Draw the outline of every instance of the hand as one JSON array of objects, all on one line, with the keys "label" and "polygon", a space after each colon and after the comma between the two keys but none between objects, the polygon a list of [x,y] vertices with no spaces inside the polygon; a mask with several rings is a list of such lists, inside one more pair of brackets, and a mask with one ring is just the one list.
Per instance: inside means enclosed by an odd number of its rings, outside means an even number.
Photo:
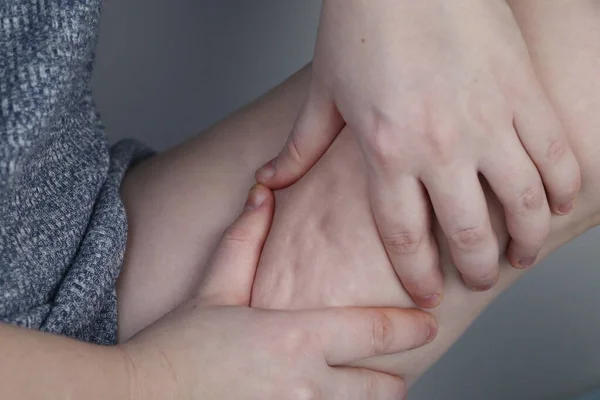
[{"label": "hand", "polygon": [[402,0],[396,1],[324,0],[309,94],[286,145],[276,159],[257,172],[257,180],[273,188],[285,187],[304,175],[322,155],[346,122],[355,134],[366,161],[371,209],[387,252],[401,281],[416,303],[424,307],[434,307],[442,297],[443,281],[438,264],[438,244],[432,234],[430,201],[449,245],[453,260],[467,285],[474,290],[486,290],[493,286],[497,279],[499,250],[491,224],[479,175],[483,176],[503,204],[510,240],[507,256],[513,267],[524,268],[533,264],[550,229],[550,210],[546,193],[553,211],[562,214],[570,212],[580,184],[579,168],[562,126],[533,71],[527,50],[511,11],[503,0],[424,1]]},{"label": "hand", "polygon": [[[262,247],[270,227],[274,204],[273,193],[258,185],[251,193],[245,210],[224,235],[196,295],[186,303],[140,333],[122,346],[134,372],[134,398],[184,398],[208,400],[235,399],[255,399],[268,400],[317,398],[336,399],[399,399],[404,391],[402,379],[384,373],[350,367],[332,367],[380,354],[401,352],[429,342],[436,333],[436,324],[432,317],[418,310],[341,308],[306,311],[276,311],[249,309],[251,288]],[[171,386],[154,393],[155,383],[163,380],[170,377]]]},{"label": "hand", "polygon": [[[326,307],[358,306],[415,307],[413,302],[396,275],[381,241],[369,208],[367,176],[361,151],[349,129],[345,128],[328,151],[302,179],[292,186],[277,192],[276,209],[272,226],[263,250],[254,283],[251,307],[282,310],[287,309],[302,310]],[[466,288],[450,262],[446,245],[441,247],[441,264],[444,268],[446,295],[443,303],[432,312],[443,329],[431,344],[419,350],[363,360],[351,365],[378,370],[403,377],[408,386],[440,356],[506,282],[504,278],[493,290],[483,293],[476,293]],[[500,240],[506,238],[505,231],[500,224],[496,226]],[[490,206],[491,211],[497,216],[497,207]],[[519,275],[515,269],[510,276]]]},{"label": "hand", "polygon": [[[272,309],[312,309],[331,306],[378,306],[413,307],[414,303],[396,276],[380,238],[369,208],[367,176],[362,155],[354,136],[346,127],[328,151],[302,179],[292,186],[277,192],[277,206],[269,237],[263,249],[252,293],[252,307]],[[440,250],[440,263],[444,272],[445,297],[441,305],[432,311],[440,327],[439,334],[431,344],[414,351],[368,359],[350,365],[374,369],[403,377],[409,386],[442,355],[496,296],[523,274],[521,270],[509,268],[505,258],[501,258],[501,270],[499,282],[493,289],[483,293],[473,292],[465,286],[451,261],[448,247],[443,241]],[[576,153],[586,167],[579,205],[575,211],[566,217],[554,216],[552,234],[542,248],[540,259],[599,222],[600,172],[597,154],[600,143],[592,125],[581,124],[587,130],[580,130],[575,138],[580,143],[586,143],[584,151]],[[508,239],[501,206],[486,187],[486,194],[493,226],[498,238],[500,248],[504,249]],[[442,234],[436,223],[435,236],[441,243]],[[581,117],[590,122],[585,112]]]}]

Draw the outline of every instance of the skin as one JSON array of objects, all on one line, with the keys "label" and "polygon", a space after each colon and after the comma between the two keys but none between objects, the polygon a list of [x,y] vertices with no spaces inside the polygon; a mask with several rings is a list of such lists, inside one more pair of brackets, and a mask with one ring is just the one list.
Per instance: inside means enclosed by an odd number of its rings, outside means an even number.
[{"label": "skin", "polygon": [[[253,171],[276,154],[284,144],[306,96],[311,74],[309,69],[305,69],[258,101],[229,117],[201,136],[138,166],[128,174],[123,189],[123,197],[128,213],[130,235],[124,268],[118,283],[120,338],[125,339],[171,310],[190,296],[221,233],[236,215],[239,202],[253,182]],[[351,132],[345,132],[314,169],[296,185],[278,194],[275,219],[261,262],[253,295],[254,305],[300,308],[346,303],[355,304],[381,303],[413,305],[411,298],[398,281],[382,244],[373,239],[378,232],[371,216],[367,220],[369,204],[365,171],[348,176],[344,171],[364,162]],[[543,256],[600,222],[600,170],[598,130],[600,123],[600,77],[597,72],[600,55],[600,13],[597,1],[551,2],[531,0],[513,9],[527,41],[536,72],[568,132],[569,141],[580,163],[582,183],[576,209],[567,216],[553,216],[550,234],[543,245]],[[466,288],[452,263],[446,247],[442,246],[441,260],[444,268],[445,297],[442,303],[435,311],[440,331],[435,341],[419,350],[407,354],[363,361],[362,365],[401,374],[411,383],[444,352],[491,301],[523,273],[510,268],[506,258],[501,258],[499,284],[491,291],[476,294]],[[501,207],[488,190],[488,203],[502,250],[508,239]],[[293,277],[271,292],[268,282],[283,276]],[[310,298],[303,292],[316,294]],[[327,229],[315,229],[319,224]]]},{"label": "skin", "polygon": [[[274,224],[264,250],[253,292],[253,306],[280,309],[315,308],[327,305],[382,305],[406,307],[414,304],[407,292],[395,277],[391,263],[377,234],[377,226],[368,209],[370,187],[359,147],[350,131],[343,131],[332,147],[310,172],[294,186],[279,193]],[[599,36],[588,33],[598,31],[598,8],[592,3],[577,6],[562,4],[552,9],[530,2],[528,7],[515,8],[522,23],[531,28],[526,31],[540,78],[548,84],[548,91],[568,128],[571,144],[582,168],[582,183],[577,209],[571,215],[553,217],[550,235],[541,251],[542,258],[577,235],[598,223],[600,164],[597,157],[600,147],[598,108],[600,104],[600,82],[596,70],[600,56]],[[440,257],[445,277],[446,296],[441,305],[433,311],[440,324],[441,332],[437,340],[429,346],[409,353],[362,361],[359,365],[404,376],[410,384],[414,382],[460,335],[493,298],[521,276],[521,272],[510,268],[504,252],[500,260],[500,275],[497,287],[486,293],[473,293],[461,284],[459,272],[452,263],[450,245],[441,245]],[[499,248],[506,248],[508,236],[501,204],[484,182],[485,190]],[[568,28],[568,33],[553,30],[559,21]],[[440,243],[444,243],[440,228],[435,232]]]},{"label": "skin", "polygon": [[108,399],[129,399],[129,381],[127,365],[123,356],[116,348],[110,348],[88,344],[63,337],[26,329],[0,324],[0,350],[2,354],[0,361],[0,373],[2,380],[0,387],[0,398],[7,399],[27,400],[40,399],[57,400],[83,398],[94,400]]},{"label": "skin", "polygon": [[138,165],[129,171],[124,180],[121,192],[128,218],[128,238],[124,264],[117,283],[119,340],[123,341],[173,309],[191,296],[200,281],[204,269],[224,230],[233,220],[248,189],[255,184],[254,171],[278,150],[285,140],[286,130],[290,128],[304,96],[309,70],[306,68],[259,100],[235,113],[197,137]]},{"label": "skin", "polygon": [[250,192],[243,212],[226,231],[204,272],[204,278],[190,299],[124,344],[102,347],[35,331],[0,324],[0,372],[3,378],[0,397],[14,399],[60,399],[73,398],[143,400],[162,399],[193,399],[212,400],[231,399],[266,400],[319,398],[338,399],[373,399],[390,400],[402,398],[406,390],[401,378],[366,369],[336,366],[376,354],[389,354],[406,350],[430,341],[435,337],[437,327],[432,317],[422,311],[385,308],[342,308],[305,311],[270,311],[249,308],[252,284],[262,248],[271,224],[274,206],[273,194],[265,187],[256,186]]},{"label": "skin", "polygon": [[[342,364],[358,365],[405,375],[411,381],[432,362],[501,289],[520,276],[503,263],[500,284],[491,292],[476,295],[463,287],[446,248],[440,257],[446,267],[446,302],[437,310],[443,330],[439,339],[420,350],[373,359],[374,353],[396,353],[429,340],[436,325],[422,312],[389,308],[298,311],[273,311],[249,309],[250,286],[272,213],[273,199],[263,191],[265,202],[258,202],[256,188],[241,217],[227,230],[211,261],[198,265],[199,259],[207,262],[220,233],[237,212],[236,201],[220,195],[237,193],[249,178],[249,169],[270,147],[241,140],[233,146],[229,141],[250,130],[249,140],[279,138],[302,94],[308,77],[307,70],[265,98],[213,130],[213,136],[142,165],[129,178],[124,190],[138,246],[128,249],[128,263],[119,288],[122,330],[130,334],[174,308],[169,314],[120,347],[104,348],[28,330],[0,325],[2,351],[1,376],[8,377],[0,388],[2,398],[82,398],[163,398],[175,395],[196,398],[302,398],[320,396],[327,398],[398,398],[404,387],[398,378],[368,370],[328,366]],[[372,240],[377,234],[377,226],[367,220],[368,186],[364,175],[339,175],[339,164],[360,165],[361,155],[350,131],[342,135],[316,168],[298,184],[305,190],[281,192],[277,207],[282,209],[272,229],[255,290],[255,302],[264,301],[266,305],[300,309],[312,304],[322,307],[330,303],[411,303],[408,293],[390,278],[377,287],[371,281],[393,271],[388,259],[388,269],[374,269],[367,263],[388,256],[382,244]],[[600,145],[597,136],[600,83],[596,73],[600,53],[597,2],[562,3],[551,10],[539,1],[514,6],[540,74],[568,129],[570,141],[582,167],[582,186],[577,211],[566,217],[554,217],[551,233],[542,250],[543,255],[600,222],[600,162],[596,160]],[[206,184],[229,176],[234,181],[204,189],[203,211],[213,211],[205,220],[190,218],[198,205],[191,183]],[[203,162],[221,170],[198,175],[204,179],[172,181],[177,168],[201,167]],[[187,223],[190,228],[184,240],[202,248],[178,253],[170,244],[183,238],[161,239]],[[509,237],[502,224],[501,206],[490,194],[488,202],[501,243]],[[295,279],[267,292],[260,289],[261,281],[288,275]],[[227,350],[246,371],[230,367],[226,353],[215,351],[226,337]],[[318,269],[319,255],[331,261],[330,270]],[[347,271],[370,276],[342,286],[339,281],[357,279]],[[248,349],[261,348],[264,359],[254,360]],[[558,21],[572,28],[567,32],[557,32]],[[300,258],[312,253],[316,263],[307,263]],[[309,204],[312,214],[304,212],[301,199]],[[173,197],[162,192],[170,189],[179,189]],[[180,261],[172,265],[163,263],[171,257]],[[232,164],[209,163],[224,158]],[[126,318],[139,310],[141,318]],[[276,380],[268,365],[276,365]],[[162,175],[152,168],[167,167]],[[250,386],[231,387],[232,381]],[[139,239],[155,239],[140,245]],[[295,246],[286,247],[289,240],[295,240]],[[55,369],[39,368],[52,363]],[[146,291],[156,284],[159,291]],[[195,157],[209,155],[201,162]]]},{"label": "skin", "polygon": [[[249,308],[251,289],[261,251],[271,223],[274,205],[273,195],[267,188],[256,186],[251,191],[245,208],[241,215],[226,231],[207,268],[199,287],[192,297],[181,306],[121,346],[131,362],[134,398],[180,398],[210,400],[233,399],[303,399],[316,397],[341,400],[370,398],[385,400],[400,399],[406,391],[403,381],[397,377],[364,369],[333,366],[361,359],[366,355],[401,352],[432,340],[437,330],[435,322],[428,314],[416,310],[339,308],[304,311],[268,311]],[[155,385],[165,381],[169,383],[166,388]]]},{"label": "skin", "polygon": [[[479,176],[484,176],[503,207],[510,239],[506,255],[513,266],[521,268],[533,265],[550,229],[550,208],[559,215],[570,212],[580,184],[580,172],[563,127],[534,72],[525,42],[509,6],[504,0],[421,1],[405,0],[324,0],[308,94],[288,141],[280,154],[257,173],[257,180],[274,188],[282,188],[298,180],[316,163],[345,125],[350,129],[365,159],[371,212],[388,255],[403,285],[416,303],[424,307],[434,307],[442,300],[443,280],[438,261],[438,246],[448,244],[452,259],[466,284],[475,290],[488,290],[497,280],[499,250]],[[432,226],[437,224],[445,235],[433,237]]]}]

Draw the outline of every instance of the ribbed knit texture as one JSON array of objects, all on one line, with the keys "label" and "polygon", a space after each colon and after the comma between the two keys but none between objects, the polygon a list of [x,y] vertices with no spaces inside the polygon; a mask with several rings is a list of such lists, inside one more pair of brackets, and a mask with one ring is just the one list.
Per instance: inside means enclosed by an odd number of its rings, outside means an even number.
[{"label": "ribbed knit texture", "polygon": [[119,188],[126,169],[133,163],[151,154],[146,148],[132,141],[122,142],[110,149],[92,98],[90,84],[102,0],[0,0],[0,321],[106,345],[115,343],[117,324],[115,284],[123,260],[127,228],[125,212],[119,196]]}]

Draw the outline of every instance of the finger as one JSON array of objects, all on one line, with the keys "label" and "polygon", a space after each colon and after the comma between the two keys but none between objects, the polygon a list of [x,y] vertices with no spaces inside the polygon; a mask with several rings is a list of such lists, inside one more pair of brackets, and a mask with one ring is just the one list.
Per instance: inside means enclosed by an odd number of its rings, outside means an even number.
[{"label": "finger", "polygon": [[250,190],[244,210],[235,222],[225,231],[202,280],[197,296],[202,303],[217,305],[249,305],[251,294],[251,289],[262,249],[270,228],[274,209],[274,198],[272,192],[263,186],[257,185]]},{"label": "finger", "polygon": [[550,231],[551,215],[541,179],[537,170],[514,133],[509,132],[500,143],[496,143],[492,152],[480,162],[479,169],[504,207],[506,224],[511,239],[507,252],[507,258],[514,267],[525,268],[533,265],[544,242]]},{"label": "finger", "polygon": [[361,368],[341,367],[336,367],[331,369],[331,373],[328,377],[328,395],[323,397],[324,398],[335,400],[362,400],[366,399],[389,400],[401,400],[405,399],[407,390],[405,383],[401,378],[383,373]]},{"label": "finger", "polygon": [[301,311],[294,315],[296,323],[305,330],[308,326],[319,342],[328,365],[339,365],[361,360],[376,355],[397,353],[418,347],[430,342],[437,333],[437,324],[431,315],[422,311],[414,309],[380,308],[332,308],[319,310]]},{"label": "finger", "polygon": [[303,176],[322,156],[344,126],[344,122],[329,94],[318,84],[313,80],[306,99],[285,146],[277,156],[258,170],[256,174],[256,181],[274,189],[278,189],[291,185]]},{"label": "finger", "polygon": [[480,291],[488,290],[495,284],[498,274],[498,244],[491,225],[485,197],[476,170],[470,167],[451,167],[441,170],[434,175],[424,175],[422,179],[428,191],[439,223],[447,239],[453,260],[467,286],[473,290]]},{"label": "finger", "polygon": [[417,305],[427,308],[435,307],[440,303],[443,290],[443,277],[439,264],[437,245],[431,231],[431,213],[429,200],[424,189],[421,184],[416,178],[406,175],[401,175],[388,179],[383,174],[372,172],[369,181],[369,190],[373,214],[384,245],[397,274],[405,288]]},{"label": "finger", "polygon": [[540,173],[553,211],[558,214],[567,214],[573,209],[576,196],[580,188],[581,178],[579,165],[570,145],[565,130],[552,105],[540,86],[536,84],[537,88],[529,93],[522,107],[517,107],[514,124],[521,141]]}]

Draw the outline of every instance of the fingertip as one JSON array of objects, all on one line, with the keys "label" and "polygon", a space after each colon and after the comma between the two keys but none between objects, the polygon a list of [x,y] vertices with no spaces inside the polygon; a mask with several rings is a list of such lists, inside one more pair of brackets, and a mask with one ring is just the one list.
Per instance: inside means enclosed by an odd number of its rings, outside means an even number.
[{"label": "fingertip", "polygon": [[558,214],[564,215],[568,214],[572,211],[573,207],[573,203],[571,201],[570,203],[564,204],[559,206],[556,211],[557,211]]},{"label": "fingertip", "polygon": [[575,201],[573,198],[573,200],[557,205],[554,209],[554,213],[560,215],[565,215],[570,214],[573,210],[575,205]]},{"label": "fingertip", "polygon": [[232,224],[226,228],[217,247],[213,253],[211,261],[207,266],[197,291],[197,296],[204,304],[233,305],[249,305],[251,290],[259,260],[261,251],[269,231],[272,220],[274,202],[272,192],[263,185],[257,184],[249,190],[244,210]]},{"label": "fingertip", "polygon": [[422,277],[417,281],[414,276],[402,276],[400,279],[404,288],[418,307],[430,309],[438,306],[441,302],[443,297],[444,285],[443,276],[440,271],[439,275],[430,275],[426,277]]},{"label": "fingertip", "polygon": [[493,288],[497,283],[499,279],[499,275],[497,273],[493,279],[476,280],[472,280],[464,275],[463,280],[469,289],[474,292],[484,292],[489,290]]},{"label": "fingertip", "polygon": [[570,173],[564,172],[560,174],[560,178],[554,185],[549,184],[547,189],[549,200],[550,198],[552,212],[557,215],[568,215],[574,210],[577,196],[581,188],[581,174],[577,160],[573,157],[575,167],[571,168]]},{"label": "fingertip", "polygon": [[539,254],[539,250],[532,254],[523,253],[523,251],[518,252],[515,247],[515,246],[511,240],[511,244],[510,244],[506,254],[507,254],[506,258],[511,266],[516,269],[523,270],[527,269],[533,266],[536,262]]},{"label": "fingertip", "polygon": [[508,258],[508,260],[511,266],[516,269],[523,270],[531,268],[534,265],[537,258],[536,256],[527,256],[529,257],[525,257],[518,259],[513,258],[515,257]]},{"label": "fingertip", "polygon": [[420,345],[424,345],[430,343],[438,336],[439,326],[436,319],[433,315],[428,312],[416,309],[414,311],[416,312],[422,326],[422,330],[421,339],[419,343]]},{"label": "fingertip", "polygon": [[424,308],[428,309],[432,309],[438,306],[441,302],[443,298],[443,292],[439,292],[441,293],[437,293],[427,296],[413,296],[413,299],[418,306]]},{"label": "fingertip", "polygon": [[437,336],[439,331],[439,327],[437,321],[433,316],[429,315],[428,328],[427,338],[425,344],[431,343]]},{"label": "fingertip", "polygon": [[256,182],[265,186],[270,189],[276,190],[285,188],[294,183],[303,176],[308,168],[300,164],[300,162],[290,157],[285,150],[275,158],[268,162],[256,171],[255,176]]},{"label": "fingertip", "polygon": [[419,336],[421,339],[417,342],[417,346],[421,346],[429,343],[433,341],[438,334],[439,328],[436,318],[429,312],[418,309],[412,309],[406,310],[403,311],[412,311],[413,318],[416,317],[421,328],[419,331]]},{"label": "fingertip", "polygon": [[245,210],[252,211],[257,209],[266,204],[271,195],[271,191],[266,187],[261,184],[256,184],[250,189],[245,206]]},{"label": "fingertip", "polygon": [[274,158],[265,164],[260,168],[256,171],[255,176],[256,181],[261,184],[266,185],[272,180],[275,175],[276,171],[277,158]]},{"label": "fingertip", "polygon": [[[403,285],[417,306],[426,309],[432,309],[438,306],[441,302],[443,298],[444,286],[444,279],[443,272],[437,263],[433,263],[434,266],[427,275],[415,276],[402,276],[401,279]],[[424,267],[418,269],[425,269]]]}]

